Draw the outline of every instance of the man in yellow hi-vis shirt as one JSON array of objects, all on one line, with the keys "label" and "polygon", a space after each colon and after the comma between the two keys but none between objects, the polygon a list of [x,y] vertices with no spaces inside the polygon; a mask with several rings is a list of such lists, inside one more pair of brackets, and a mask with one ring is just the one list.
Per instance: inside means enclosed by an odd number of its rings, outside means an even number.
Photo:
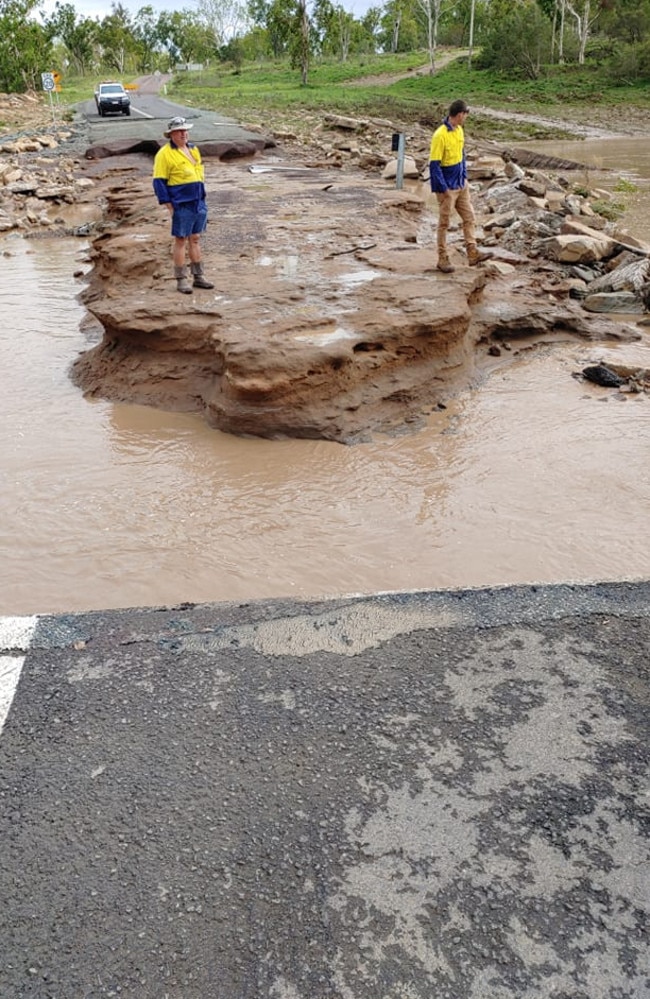
[{"label": "man in yellow hi-vis shirt", "polygon": [[430,151],[430,185],[437,198],[439,209],[437,236],[438,260],[437,269],[447,274],[455,270],[448,257],[446,241],[452,210],[456,210],[461,219],[469,266],[474,266],[490,256],[478,250],[475,232],[475,219],[467,179],[467,171],[464,148],[464,124],[470,110],[464,100],[456,100],[451,105],[447,116],[440,127],[433,134]]},{"label": "man in yellow hi-vis shirt", "polygon": [[[204,277],[201,259],[200,234],[205,231],[207,223],[207,211],[203,166],[198,148],[187,140],[192,124],[182,117],[175,117],[170,120],[164,135],[170,140],[155,155],[153,174],[153,187],[159,203],[167,207],[172,221],[171,233],[174,238],[173,252],[174,274],[177,281],[177,290],[184,294],[191,294],[193,288],[211,289],[215,286]],[[185,257],[187,243],[193,282],[189,285]]]}]

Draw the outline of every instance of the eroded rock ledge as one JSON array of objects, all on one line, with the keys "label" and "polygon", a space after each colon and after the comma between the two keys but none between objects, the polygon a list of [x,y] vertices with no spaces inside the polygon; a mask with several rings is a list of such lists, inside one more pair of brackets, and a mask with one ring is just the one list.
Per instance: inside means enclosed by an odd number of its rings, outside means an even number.
[{"label": "eroded rock ledge", "polygon": [[[91,245],[92,266],[82,298],[89,312],[102,325],[102,341],[75,361],[72,377],[87,395],[201,413],[211,426],[238,435],[312,437],[353,443],[377,431],[400,431],[480,377],[488,365],[501,364],[533,344],[550,339],[636,339],[640,330],[588,314],[574,294],[584,298],[589,278],[601,273],[594,261],[626,252],[647,265],[645,249],[623,245],[620,233],[592,248],[588,232],[575,230],[590,220],[587,201],[567,202],[558,185],[518,169],[495,157],[474,163],[475,201],[494,260],[478,269],[467,268],[458,233],[452,236],[457,272],[447,276],[435,271],[435,212],[426,205],[425,185],[416,180],[410,191],[396,191],[390,183],[355,169],[301,168],[301,163],[259,159],[228,164],[206,161],[211,220],[204,244],[205,271],[216,283],[215,291],[182,296],[174,289],[167,214],[155,204],[149,179],[150,159],[130,157],[131,177],[109,171],[104,178],[107,229]],[[575,246],[578,239],[589,245],[585,274],[576,277],[569,269],[585,257]],[[569,222],[572,240],[561,239]]]}]

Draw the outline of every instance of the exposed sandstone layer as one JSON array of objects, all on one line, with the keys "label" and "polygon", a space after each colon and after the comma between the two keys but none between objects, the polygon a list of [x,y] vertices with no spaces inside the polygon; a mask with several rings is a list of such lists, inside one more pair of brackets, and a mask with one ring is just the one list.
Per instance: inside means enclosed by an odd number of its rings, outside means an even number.
[{"label": "exposed sandstone layer", "polygon": [[168,218],[153,197],[149,175],[152,160],[142,154],[93,168],[96,180],[104,169],[107,229],[91,243],[92,265],[82,300],[103,328],[102,341],[76,361],[72,375],[87,395],[202,413],[210,425],[238,435],[312,437],[352,442],[374,431],[398,431],[479,378],[488,364],[506,363],[499,344],[506,343],[508,357],[540,340],[582,338],[638,338],[638,330],[587,315],[569,296],[570,286],[548,260],[534,266],[526,256],[494,243],[494,260],[481,268],[468,268],[457,232],[451,236],[457,271],[447,276],[435,270],[435,218],[420,182],[409,192],[355,169],[302,168],[298,161],[282,164],[277,157],[225,164],[206,160],[211,222],[203,243],[206,274],[215,281],[215,290],[179,296],[173,280]]},{"label": "exposed sandstone layer", "polygon": [[[242,141],[221,141],[211,140],[201,143],[202,158],[216,158],[224,162],[254,155],[267,148],[273,148],[274,144],[271,140],[262,137]],[[167,140],[163,139],[143,138],[145,139],[133,139],[111,140],[99,145],[91,146],[86,150],[85,157],[90,160],[121,156],[133,153],[143,152],[154,156]]]}]

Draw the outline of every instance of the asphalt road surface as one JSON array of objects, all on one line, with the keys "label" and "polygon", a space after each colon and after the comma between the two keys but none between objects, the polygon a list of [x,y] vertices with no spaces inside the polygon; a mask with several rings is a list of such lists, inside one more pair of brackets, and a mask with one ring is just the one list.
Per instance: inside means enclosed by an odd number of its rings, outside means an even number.
[{"label": "asphalt road surface", "polygon": [[648,817],[650,583],[404,594],[308,603],[274,601],[2,620],[0,667],[0,719],[9,710],[0,740],[0,996],[4,999],[84,999],[115,996],[154,999],[638,999],[650,996]]},{"label": "asphalt road surface", "polygon": [[161,139],[169,119],[176,115],[183,115],[192,125],[191,140],[198,143],[210,140],[239,141],[253,137],[259,139],[259,134],[249,132],[235,121],[216,112],[187,107],[170,101],[156,91],[163,87],[166,77],[152,77],[139,80],[139,89],[131,93],[131,113],[128,117],[121,114],[99,116],[94,100],[83,102],[78,106],[78,113],[86,119],[88,124],[90,145],[97,145],[115,140],[134,139]]}]

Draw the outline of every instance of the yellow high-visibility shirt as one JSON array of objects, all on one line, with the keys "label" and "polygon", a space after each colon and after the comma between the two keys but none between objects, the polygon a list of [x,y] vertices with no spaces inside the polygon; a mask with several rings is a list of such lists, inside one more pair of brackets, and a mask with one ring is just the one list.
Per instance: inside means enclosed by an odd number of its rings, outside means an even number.
[{"label": "yellow high-visibility shirt", "polygon": [[205,200],[204,171],[198,147],[188,144],[193,162],[170,141],[159,150],[154,159],[153,176],[154,191],[160,203],[178,205],[182,203]]}]

